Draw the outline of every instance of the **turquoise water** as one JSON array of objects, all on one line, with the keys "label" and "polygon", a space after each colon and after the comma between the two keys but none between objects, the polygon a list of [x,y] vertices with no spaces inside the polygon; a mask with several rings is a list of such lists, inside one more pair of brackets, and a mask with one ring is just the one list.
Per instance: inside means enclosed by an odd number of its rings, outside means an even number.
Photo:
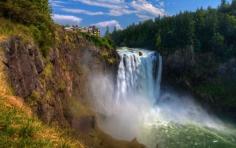
[{"label": "turquoise water", "polygon": [[164,124],[160,122],[158,123],[157,121],[156,125],[150,125],[143,128],[139,141],[147,146],[147,147],[152,148],[236,148],[236,129],[233,127],[225,127],[225,129],[221,130],[214,129],[212,128],[204,127],[192,124],[193,125],[189,124],[184,125],[176,123],[172,123]]}]

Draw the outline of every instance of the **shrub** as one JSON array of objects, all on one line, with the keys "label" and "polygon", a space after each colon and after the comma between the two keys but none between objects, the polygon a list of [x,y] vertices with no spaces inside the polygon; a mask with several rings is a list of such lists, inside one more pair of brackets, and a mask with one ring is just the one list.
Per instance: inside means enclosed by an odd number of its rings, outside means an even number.
[{"label": "shrub", "polygon": [[48,47],[52,44],[53,33],[52,28],[52,20],[50,15],[51,13],[51,9],[48,3],[48,0],[13,0],[1,0],[0,3],[0,16],[2,16],[14,22],[20,23],[24,25],[29,26],[30,30],[31,31],[36,42],[42,50],[41,50],[44,56],[47,56],[48,51]]},{"label": "shrub", "polygon": [[23,24],[29,25],[33,24],[37,26],[41,24],[45,24],[49,25],[51,21],[51,20],[50,16],[51,10],[48,4],[48,0],[33,0],[35,1],[29,0],[1,0],[0,5],[0,12],[2,15],[3,16],[7,18]]}]

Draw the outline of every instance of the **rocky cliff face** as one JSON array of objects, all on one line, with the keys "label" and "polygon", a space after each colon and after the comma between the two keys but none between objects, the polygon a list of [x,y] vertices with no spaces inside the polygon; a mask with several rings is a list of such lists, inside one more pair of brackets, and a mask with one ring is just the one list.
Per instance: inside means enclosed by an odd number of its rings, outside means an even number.
[{"label": "rocky cliff face", "polygon": [[[42,53],[38,47],[33,42],[25,41],[21,38],[16,36],[9,39],[1,43],[1,47],[5,50],[5,54],[6,58],[3,62],[7,69],[12,86],[14,89],[15,95],[22,97],[32,107],[34,112],[46,123],[55,123],[67,127],[75,126],[85,128],[80,126],[90,126],[87,128],[94,128],[95,124],[95,118],[93,112],[85,107],[88,103],[89,91],[87,86],[89,73],[109,73],[116,74],[117,64],[119,59],[117,54],[114,49],[98,48],[78,34],[71,32],[67,32],[62,29],[58,29],[55,33],[55,37],[54,46],[48,49],[46,58]],[[76,109],[80,111],[84,108],[86,108],[81,118],[76,118],[74,113]],[[113,63],[109,63],[109,59],[101,58],[105,51],[112,59]],[[71,103],[80,104],[77,108],[72,110]]]},{"label": "rocky cliff face", "polygon": [[236,89],[236,72],[235,74],[236,64],[235,59],[229,59],[222,61],[218,60],[212,53],[196,53],[190,49],[181,49],[176,51],[172,54],[164,56],[164,63],[163,72],[164,82],[168,84],[177,88],[182,87],[186,91],[191,92],[202,104],[207,106],[221,114],[228,115],[232,118],[236,119],[235,113],[236,111],[235,93],[234,89]]},{"label": "rocky cliff face", "polygon": [[54,42],[52,47],[48,49],[41,49],[32,41],[26,40],[17,36],[10,37],[0,41],[1,57],[1,61],[5,67],[7,74],[11,84],[14,95],[18,96],[23,98],[25,103],[29,105],[37,116],[46,123],[53,125],[54,124],[74,130],[75,138],[78,138],[84,144],[89,147],[111,147],[118,148],[122,147],[126,148],[139,147],[144,147],[135,140],[131,142],[121,141],[115,140],[100,130],[96,123],[96,114],[91,107],[89,102],[90,98],[89,81],[89,77],[92,74],[109,74],[115,79],[116,72],[119,61],[119,56],[114,49],[103,47],[97,47],[77,32],[66,31],[59,27],[57,27],[54,36]]}]

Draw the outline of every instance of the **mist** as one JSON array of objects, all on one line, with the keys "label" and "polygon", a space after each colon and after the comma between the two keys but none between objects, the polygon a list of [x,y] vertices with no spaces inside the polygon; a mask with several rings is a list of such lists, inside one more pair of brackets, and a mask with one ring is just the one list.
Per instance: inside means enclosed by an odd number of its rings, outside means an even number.
[{"label": "mist", "polygon": [[114,137],[118,139],[131,140],[135,138],[139,133],[140,128],[143,115],[147,112],[151,105],[146,99],[141,97],[135,96],[128,98],[123,98],[123,101],[118,102],[115,98],[115,86],[110,76],[97,75],[95,76],[91,76],[90,83],[91,81],[91,89],[93,96],[91,103],[95,111],[98,115],[98,121],[99,127],[103,129],[106,132],[110,134]]},{"label": "mist", "polygon": [[116,88],[114,83],[110,76],[100,75],[95,76],[91,76],[90,83],[93,98],[91,102],[95,111],[98,115],[98,123],[99,127],[109,134],[118,139],[127,140],[133,140],[134,138],[138,138],[141,133],[142,133],[143,127],[151,126],[155,126],[166,125],[170,123],[175,123],[185,125],[189,124],[193,124],[199,126],[213,128],[219,130],[225,130],[225,126],[220,120],[206,112],[200,105],[193,101],[193,98],[190,96],[177,94],[177,93],[167,91],[161,94],[155,106],[150,99],[145,97],[141,95],[131,95],[127,98],[122,98],[120,102],[117,102],[115,96]]}]

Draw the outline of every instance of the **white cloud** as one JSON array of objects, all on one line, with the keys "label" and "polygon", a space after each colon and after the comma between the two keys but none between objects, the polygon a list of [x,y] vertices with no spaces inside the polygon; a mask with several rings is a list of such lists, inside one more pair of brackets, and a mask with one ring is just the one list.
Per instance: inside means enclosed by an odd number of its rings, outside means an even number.
[{"label": "white cloud", "polygon": [[119,16],[131,14],[138,12],[134,10],[130,10],[125,8],[119,8],[117,9],[112,9],[109,11],[109,15],[114,16]]},{"label": "white cloud", "polygon": [[120,4],[123,4],[124,2],[124,0],[73,0],[84,4],[85,4],[93,6],[95,6],[107,8],[114,9],[121,8]]},{"label": "white cloud", "polygon": [[[152,2],[148,0],[73,0],[71,1],[82,3],[82,4],[92,6],[105,8],[105,10],[99,11],[90,11],[86,9],[74,8],[66,8],[64,7],[60,9],[63,11],[69,13],[80,14],[84,14],[94,16],[106,15],[109,16],[120,16],[134,14],[139,18],[143,20],[151,19],[160,16],[164,16],[165,14],[164,5],[164,1],[162,0],[156,0]],[[54,5],[60,5],[65,2],[58,0],[52,0],[50,1],[54,3]]]},{"label": "white cloud", "polygon": [[82,20],[81,18],[75,16],[69,15],[65,15],[56,14],[52,15],[53,20],[58,23],[60,24],[67,25],[67,24],[70,25],[79,25]]},{"label": "white cloud", "polygon": [[147,15],[139,14],[137,14],[138,18],[140,18],[142,21],[152,19],[152,17]]},{"label": "white cloud", "polygon": [[122,29],[121,25],[120,24],[117,20],[111,20],[109,21],[105,21],[94,24],[92,25],[94,25],[101,28],[108,27],[116,27],[118,29]]},{"label": "white cloud", "polygon": [[51,6],[56,7],[64,7],[63,4],[64,6],[65,2],[56,0],[49,0],[49,4],[51,4]]},{"label": "white cloud", "polygon": [[67,3],[59,0],[58,0],[49,0],[49,2],[56,3],[64,4]]},{"label": "white cloud", "polygon": [[104,15],[104,12],[98,11],[99,12],[94,12],[86,10],[79,9],[75,9],[63,8],[62,10],[66,12],[72,13],[76,13],[90,15],[94,16],[97,15]]},{"label": "white cloud", "polygon": [[106,13],[107,12],[98,11],[94,11],[96,12],[81,9],[77,9],[65,8],[60,9],[65,12],[80,14],[84,14],[93,16],[100,15],[118,16],[126,15],[131,14],[137,12],[134,10],[130,10],[125,8],[111,9],[110,10],[110,11]]},{"label": "white cloud", "polygon": [[131,2],[131,6],[140,13],[146,13],[155,17],[159,16],[163,16],[165,15],[165,11],[161,8],[156,7],[152,4],[148,2],[145,0],[134,0]]},{"label": "white cloud", "polygon": [[104,15],[116,16],[120,16],[124,15],[133,14],[135,13],[138,17],[146,15],[151,17],[164,16],[165,14],[165,12],[163,8],[164,6],[164,1],[160,0],[156,0],[158,1],[152,3],[147,0],[133,0],[129,2],[126,0],[73,0],[87,5],[102,7],[109,9],[109,10],[106,14],[104,11]]}]

